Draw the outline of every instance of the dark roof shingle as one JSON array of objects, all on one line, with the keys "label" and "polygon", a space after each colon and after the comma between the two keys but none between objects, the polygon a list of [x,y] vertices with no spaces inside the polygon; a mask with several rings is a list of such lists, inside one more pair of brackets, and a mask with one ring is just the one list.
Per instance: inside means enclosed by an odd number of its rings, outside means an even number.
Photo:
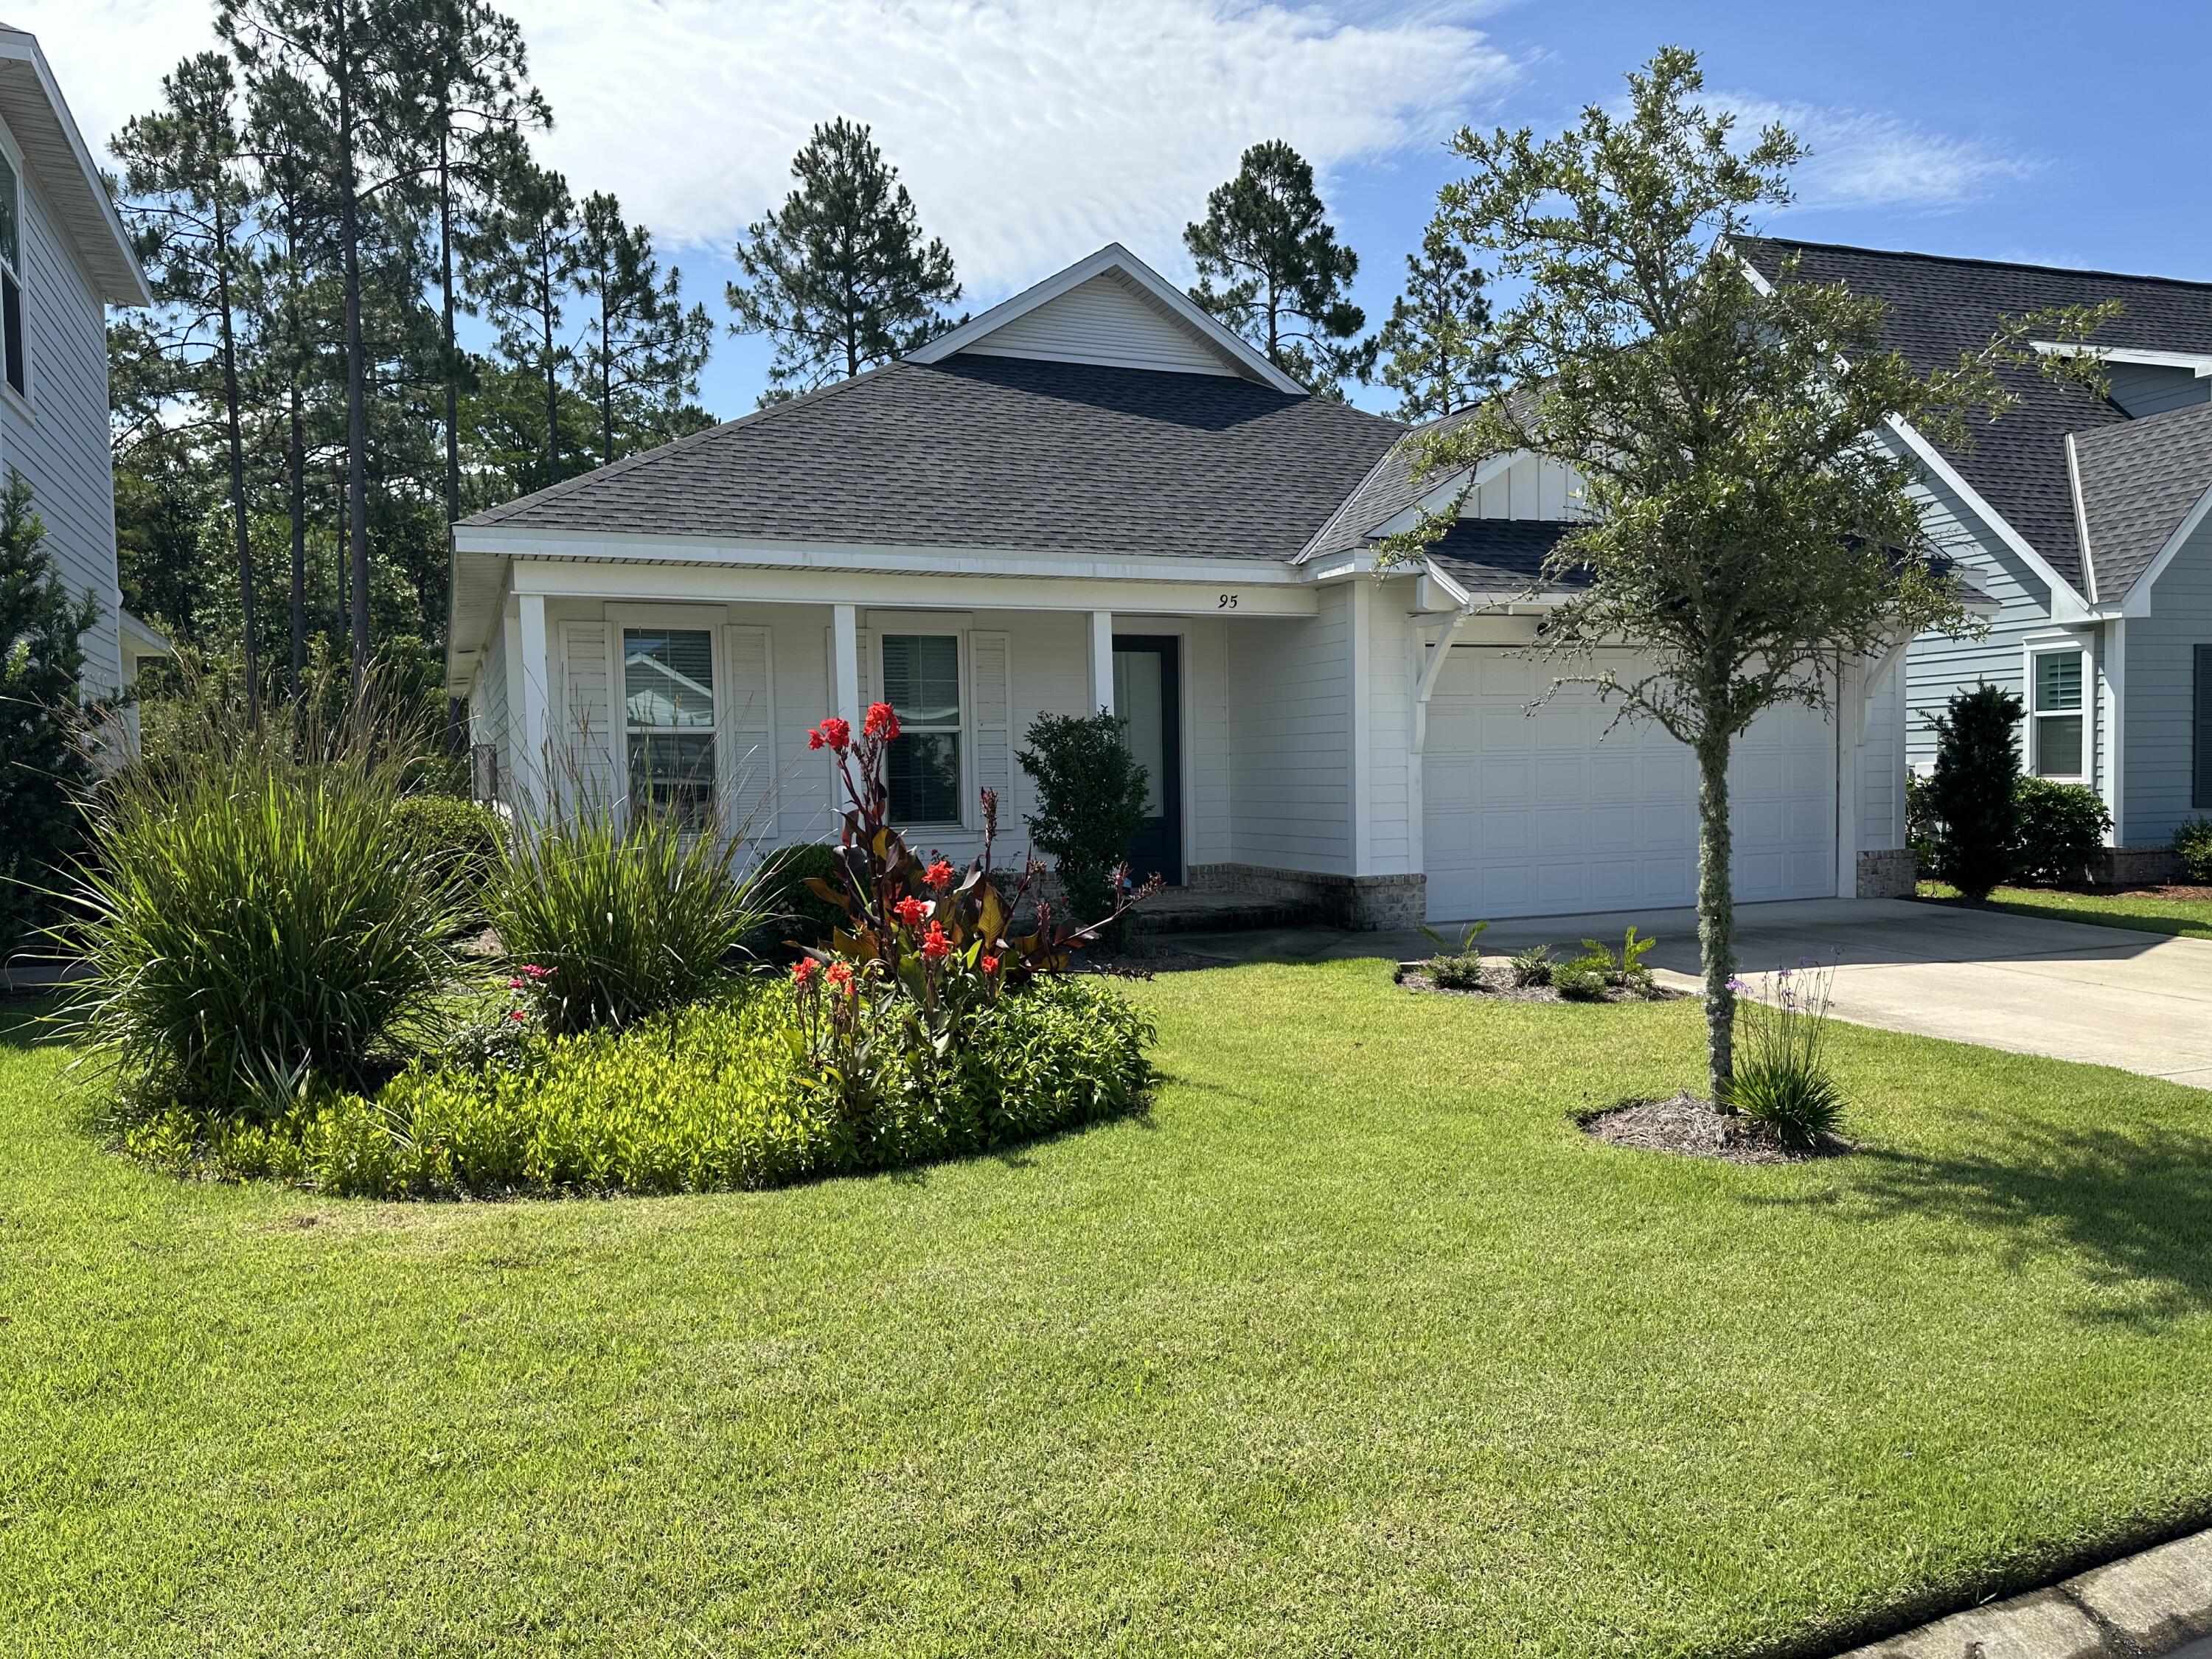
[{"label": "dark roof shingle", "polygon": [[931,365],[901,362],[476,514],[466,526],[817,542],[1287,560],[1295,556],[1404,430],[1396,423],[1328,398],[1284,394],[1237,378],[964,355]]},{"label": "dark roof shingle", "polygon": [[2212,404],[2197,404],[2078,434],[2075,440],[2081,496],[2098,600],[2105,604],[2122,598],[2146,570],[2212,483]]}]

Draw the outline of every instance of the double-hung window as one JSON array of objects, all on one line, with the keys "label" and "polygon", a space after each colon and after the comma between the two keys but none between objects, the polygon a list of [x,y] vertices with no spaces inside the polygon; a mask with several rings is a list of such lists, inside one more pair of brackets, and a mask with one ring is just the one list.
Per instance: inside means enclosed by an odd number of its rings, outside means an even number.
[{"label": "double-hung window", "polygon": [[625,628],[622,638],[626,755],[631,812],[667,814],[687,834],[705,831],[714,822],[715,783],[713,635],[708,629]]},{"label": "double-hung window", "polygon": [[962,714],[959,641],[957,635],[889,634],[882,638],[883,699],[895,708],[902,732],[887,756],[886,777],[890,817],[900,823],[951,825],[960,823],[964,796],[962,778]]},{"label": "double-hung window", "polygon": [[2038,776],[2059,779],[2086,778],[2085,654],[2078,647],[2033,652],[2030,680],[2030,770]]},{"label": "double-hung window", "polygon": [[15,166],[4,149],[0,149],[0,352],[5,352],[0,368],[8,385],[19,395],[27,395],[23,295],[21,280],[21,210],[20,181]]}]

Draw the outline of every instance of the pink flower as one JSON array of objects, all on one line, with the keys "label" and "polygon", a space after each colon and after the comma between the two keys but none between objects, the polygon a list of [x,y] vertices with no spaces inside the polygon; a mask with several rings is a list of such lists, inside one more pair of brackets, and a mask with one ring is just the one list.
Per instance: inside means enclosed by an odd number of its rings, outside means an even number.
[{"label": "pink flower", "polygon": [[551,970],[544,967],[535,964],[525,964],[520,972],[532,981],[550,977]]},{"label": "pink flower", "polygon": [[927,866],[924,873],[924,879],[930,887],[942,890],[951,885],[956,872],[948,860],[939,857]]},{"label": "pink flower", "polygon": [[527,1018],[526,1012],[520,1008],[509,1010],[507,1017],[511,1021],[519,1023],[526,1021]]},{"label": "pink flower", "polygon": [[520,991],[525,988],[526,981],[520,978],[512,978],[506,982],[506,988],[511,991]]},{"label": "pink flower", "polygon": [[897,922],[908,927],[918,927],[927,913],[927,906],[920,900],[910,896],[899,901],[893,908],[893,915]]},{"label": "pink flower", "polygon": [[880,738],[886,742],[894,741],[900,736],[900,728],[894,708],[888,702],[878,702],[871,704],[864,719],[863,736],[872,738]]},{"label": "pink flower", "polygon": [[921,951],[925,959],[932,961],[941,961],[951,953],[951,945],[939,922],[932,921],[921,942]]},{"label": "pink flower", "polygon": [[808,748],[817,750],[826,747],[841,755],[850,746],[851,729],[848,722],[840,717],[832,716],[826,718],[809,732]]}]

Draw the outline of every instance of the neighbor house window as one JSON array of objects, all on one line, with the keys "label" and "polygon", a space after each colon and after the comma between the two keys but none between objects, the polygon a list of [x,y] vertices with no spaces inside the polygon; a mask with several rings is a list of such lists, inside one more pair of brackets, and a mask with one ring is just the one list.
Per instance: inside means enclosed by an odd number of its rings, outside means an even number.
[{"label": "neighbor house window", "polygon": [[25,334],[21,270],[21,199],[17,170],[4,151],[0,149],[0,351],[4,351],[4,364],[0,362],[7,384],[19,394],[27,394]]},{"label": "neighbor house window", "polygon": [[957,637],[936,635],[885,635],[882,641],[883,697],[896,712],[902,732],[887,757],[886,775],[890,814],[895,821],[908,823],[951,824],[959,823],[963,797],[961,772],[961,702]]},{"label": "neighbor house window", "polygon": [[712,824],[714,805],[714,708],[712,635],[708,629],[624,629],[623,635],[623,683],[629,799],[632,813],[667,813],[686,832],[699,833]]},{"label": "neighbor house window", "polygon": [[2085,777],[2084,654],[2080,649],[2039,652],[2032,657],[2031,702],[2031,769],[2037,775],[2051,778]]}]

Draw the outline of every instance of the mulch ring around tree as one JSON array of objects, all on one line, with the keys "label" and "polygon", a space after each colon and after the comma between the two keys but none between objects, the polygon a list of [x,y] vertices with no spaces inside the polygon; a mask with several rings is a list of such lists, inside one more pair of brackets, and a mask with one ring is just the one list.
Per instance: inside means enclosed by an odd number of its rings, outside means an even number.
[{"label": "mulch ring around tree", "polygon": [[1663,1100],[1630,1102],[1608,1109],[1577,1114],[1574,1121],[1588,1134],[1609,1145],[1750,1164],[1783,1164],[1842,1155],[1855,1150],[1851,1141],[1825,1134],[1813,1148],[1794,1147],[1784,1144],[1772,1127],[1738,1115],[1717,1112],[1706,1100],[1686,1091]]},{"label": "mulch ring around tree", "polygon": [[[1436,984],[1426,960],[1398,963],[1395,976],[1399,984],[1414,992],[1449,996],[1478,996],[1516,1001],[1555,1003],[1571,1001],[1549,985],[1516,985],[1509,962],[1502,958],[1484,960],[1480,987],[1444,987]],[[1584,1000],[1613,1003],[1677,1000],[1690,994],[1652,983],[1642,989],[1609,986],[1599,998]]]}]

